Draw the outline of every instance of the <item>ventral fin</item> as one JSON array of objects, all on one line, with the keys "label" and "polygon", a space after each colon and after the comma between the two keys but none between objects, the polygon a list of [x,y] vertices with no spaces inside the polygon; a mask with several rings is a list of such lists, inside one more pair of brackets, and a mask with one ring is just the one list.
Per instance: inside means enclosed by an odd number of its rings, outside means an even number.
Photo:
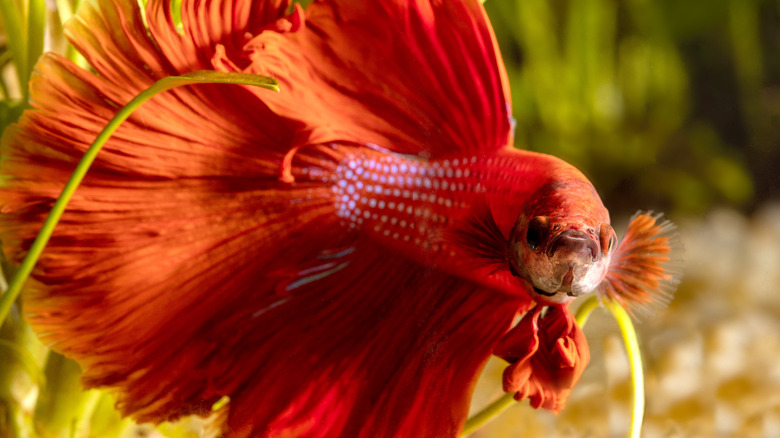
[{"label": "ventral fin", "polygon": [[597,289],[599,295],[616,301],[634,316],[636,310],[646,314],[652,305],[664,305],[668,303],[681,278],[680,257],[682,245],[675,225],[658,213],[638,211],[631,219],[624,237],[612,257],[606,277]]}]

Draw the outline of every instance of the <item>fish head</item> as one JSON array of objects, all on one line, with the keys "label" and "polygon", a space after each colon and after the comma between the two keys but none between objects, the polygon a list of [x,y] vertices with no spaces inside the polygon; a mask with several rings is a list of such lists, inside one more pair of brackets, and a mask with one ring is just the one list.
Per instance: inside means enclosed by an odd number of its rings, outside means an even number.
[{"label": "fish head", "polygon": [[583,218],[570,218],[542,215],[520,215],[510,235],[508,250],[508,259],[511,272],[529,282],[536,299],[542,302],[560,304],[568,302],[577,297],[595,290],[604,279],[609,267],[611,255],[617,245],[617,238],[615,232],[608,222]]}]

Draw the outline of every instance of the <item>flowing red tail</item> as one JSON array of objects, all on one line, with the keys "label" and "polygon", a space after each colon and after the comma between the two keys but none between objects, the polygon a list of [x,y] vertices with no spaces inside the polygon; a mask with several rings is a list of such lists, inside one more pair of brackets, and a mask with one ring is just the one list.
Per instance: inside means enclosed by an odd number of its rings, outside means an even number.
[{"label": "flowing red tail", "polygon": [[[513,141],[506,73],[480,1],[318,1],[288,14],[288,0],[147,0],[144,12],[136,1],[96,0],[82,3],[66,33],[97,74],[53,54],[41,58],[31,83],[33,109],[5,133],[1,149],[0,238],[11,261],[21,260],[56,196],[90,142],[122,105],[162,77],[204,69],[256,73],[278,78],[282,92],[271,94],[239,87],[195,86],[170,91],[147,102],[120,127],[98,157],[50,240],[24,298],[25,313],[47,343],[82,363],[86,385],[116,387],[121,411],[143,421],[160,421],[191,413],[210,414],[212,404],[228,394],[227,436],[453,436],[460,433],[475,376],[518,311],[527,310],[530,300],[522,286],[513,288],[516,295],[502,293],[521,280],[504,271],[500,282],[478,284],[477,276],[445,271],[384,248],[340,225],[332,173],[342,145],[380,145],[396,153],[438,159],[494,156]],[[526,188],[544,175],[505,180]],[[181,26],[176,25],[171,6],[181,6]],[[436,224],[454,219],[437,213]]]},{"label": "flowing red tail", "polygon": [[[230,398],[226,426],[230,436],[397,436],[456,435],[467,413],[470,393],[476,375],[523,302],[390,254],[370,242],[359,240],[340,224],[330,175],[339,157],[339,147],[321,146],[299,149],[292,161],[293,184],[279,181],[279,161],[267,161],[265,174],[249,179],[126,181],[98,172],[78,192],[43,257],[26,296],[25,311],[46,342],[83,364],[86,385],[118,387],[119,409],[141,421],[162,421],[188,414],[209,415],[212,404],[227,394]],[[6,203],[14,235],[23,236],[19,246],[7,246],[18,260],[51,202],[47,200],[32,204]],[[4,193],[24,199],[29,189],[19,188]]]}]

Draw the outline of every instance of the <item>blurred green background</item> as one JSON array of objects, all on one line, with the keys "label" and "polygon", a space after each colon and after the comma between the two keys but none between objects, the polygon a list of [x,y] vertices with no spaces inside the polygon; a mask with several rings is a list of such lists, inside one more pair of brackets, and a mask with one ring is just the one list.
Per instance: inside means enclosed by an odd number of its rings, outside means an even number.
[{"label": "blurred green background", "polygon": [[[664,211],[677,218],[703,218],[722,207],[749,216],[780,195],[780,0],[488,0],[485,5],[495,29],[511,83],[517,147],[558,155],[583,170],[594,183],[615,217],[623,217],[640,208]],[[161,432],[120,420],[111,410],[111,396],[101,392],[82,393],[77,385],[78,367],[40,345],[15,311],[0,330],[0,436],[58,437],[155,435]],[[77,0],[0,0],[0,130],[17,119],[25,105],[27,81],[35,61],[45,46],[80,61],[62,37],[62,23],[72,15]],[[198,436],[204,431],[201,423],[186,423],[162,428],[167,436]],[[3,265],[7,278],[13,268]]]},{"label": "blurred green background", "polygon": [[505,60],[511,84],[518,146],[561,156],[585,171],[602,194],[611,210],[625,213],[640,207],[682,214],[701,214],[715,205],[731,205],[748,212],[767,198],[780,196],[780,123],[780,51],[780,2],[773,0],[516,0],[495,0],[486,2]]}]

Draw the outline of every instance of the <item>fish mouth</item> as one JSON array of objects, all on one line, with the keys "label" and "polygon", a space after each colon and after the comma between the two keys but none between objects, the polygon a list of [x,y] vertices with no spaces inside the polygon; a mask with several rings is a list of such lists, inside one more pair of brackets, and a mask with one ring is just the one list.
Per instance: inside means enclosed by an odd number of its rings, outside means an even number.
[{"label": "fish mouth", "polygon": [[572,288],[572,284],[574,276],[573,271],[573,266],[569,266],[565,273],[560,278],[560,280],[557,285],[552,287],[552,291],[545,290],[533,284],[532,285],[534,291],[539,294],[548,297],[552,297],[558,294],[565,294],[571,297],[577,297],[579,294],[573,292]]},{"label": "fish mouth", "polygon": [[579,295],[569,291],[564,291],[560,290],[549,292],[536,286],[532,286],[535,295],[534,300],[545,305],[562,305],[567,303],[576,298]]},{"label": "fish mouth", "polygon": [[570,290],[571,291],[560,291],[548,292],[535,286],[532,286],[533,290],[538,294],[549,297],[552,297],[560,293],[564,293],[568,296],[577,298],[580,294],[574,292]]},{"label": "fish mouth", "polygon": [[550,297],[554,296],[559,292],[548,292],[541,289],[535,286],[533,286],[533,290],[537,293],[544,296]]},{"label": "fish mouth", "polygon": [[556,257],[556,252],[560,251],[563,257],[568,257],[575,256],[581,260],[589,260],[592,262],[599,260],[600,250],[598,242],[583,231],[573,229],[569,229],[559,234],[550,240],[545,252],[548,258],[552,259]]}]

